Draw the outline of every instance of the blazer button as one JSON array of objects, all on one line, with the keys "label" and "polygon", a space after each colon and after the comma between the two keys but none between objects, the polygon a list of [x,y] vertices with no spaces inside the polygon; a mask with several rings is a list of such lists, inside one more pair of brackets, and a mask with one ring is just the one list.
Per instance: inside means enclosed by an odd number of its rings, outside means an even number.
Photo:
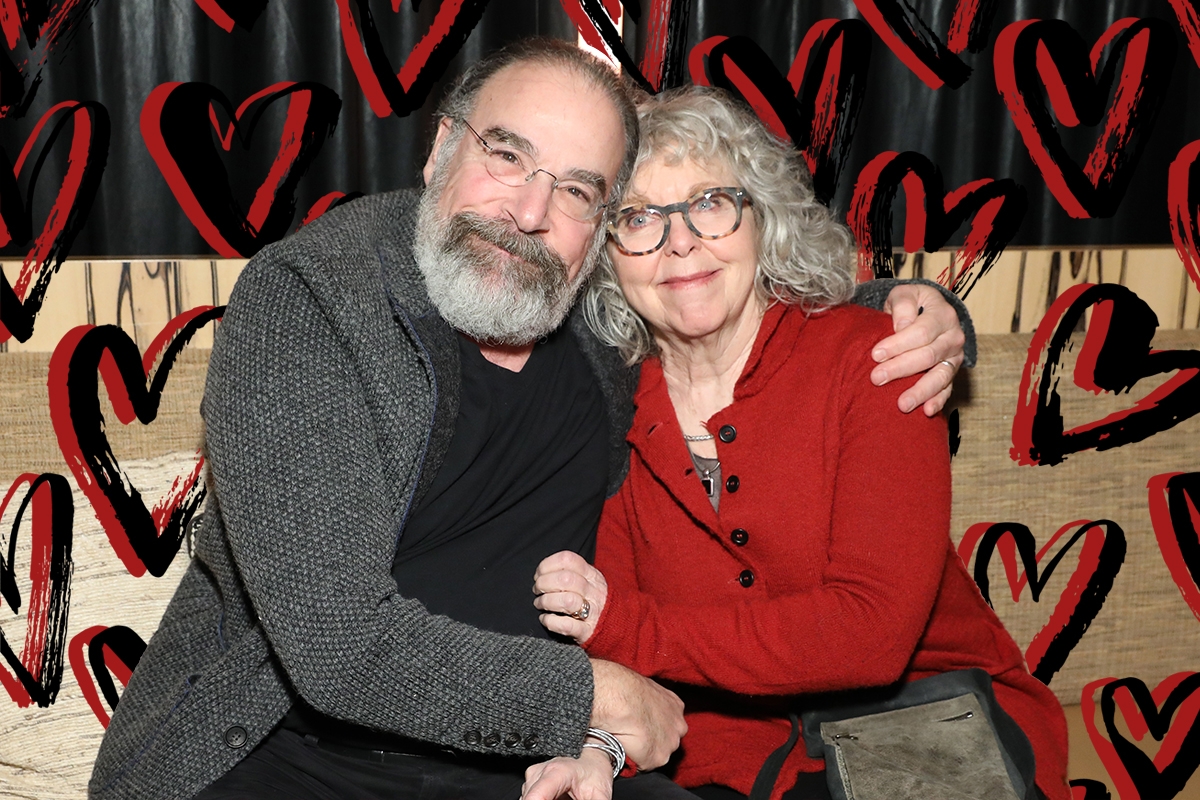
[{"label": "blazer button", "polygon": [[482,733],[478,730],[470,730],[465,733],[462,740],[468,745],[475,746],[479,745],[482,740]]},{"label": "blazer button", "polygon": [[226,744],[231,748],[237,749],[243,747],[247,741],[247,732],[242,726],[232,726],[226,730],[223,737]]},{"label": "blazer button", "polygon": [[718,435],[720,440],[725,443],[730,443],[734,441],[738,433],[733,425],[724,425],[719,430]]},{"label": "blazer button", "polygon": [[513,747],[521,743],[522,739],[520,734],[516,732],[511,732],[504,738],[504,743],[506,747]]},{"label": "blazer button", "polygon": [[727,478],[725,485],[726,490],[730,493],[734,493],[737,492],[740,486],[740,481],[737,475],[732,475]]},{"label": "blazer button", "polygon": [[731,539],[734,544],[740,547],[745,545],[748,541],[748,532],[743,529],[739,528],[731,531]]},{"label": "blazer button", "polygon": [[531,734],[523,740],[523,745],[526,750],[534,750],[538,748],[539,744],[539,737],[535,734]]},{"label": "blazer button", "polygon": [[483,744],[488,747],[495,747],[499,745],[501,738],[498,732],[491,732],[483,738]]},{"label": "blazer button", "polygon": [[755,576],[751,570],[748,569],[741,572],[738,578],[739,583],[746,588],[750,588],[753,584],[755,580]]}]

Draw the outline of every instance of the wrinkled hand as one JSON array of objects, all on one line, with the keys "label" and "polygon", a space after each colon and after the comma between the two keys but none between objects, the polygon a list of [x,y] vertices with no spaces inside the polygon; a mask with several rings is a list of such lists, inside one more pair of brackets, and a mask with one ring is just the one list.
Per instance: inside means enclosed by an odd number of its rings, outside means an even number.
[{"label": "wrinkled hand", "polygon": [[610,800],[612,794],[613,772],[612,764],[607,755],[599,750],[588,748],[583,750],[579,758],[559,757],[530,766],[525,773],[525,781],[522,788],[521,800],[558,800],[565,795],[578,800]]},{"label": "wrinkled hand", "polygon": [[923,376],[899,397],[898,406],[906,414],[922,404],[926,416],[932,416],[940,411],[950,396],[954,376],[964,360],[963,346],[965,338],[955,310],[936,288],[922,284],[902,284],[892,288],[883,310],[892,315],[894,334],[880,341],[871,353],[879,364],[871,373],[872,383],[880,386],[895,380],[925,372]]},{"label": "wrinkled hand", "polygon": [[591,726],[605,730],[619,738],[629,757],[643,770],[652,770],[665,764],[687,730],[683,715],[684,705],[678,696],[651,680],[615,663],[592,659],[594,686]]},{"label": "wrinkled hand", "polygon": [[[591,638],[607,598],[607,584],[602,573],[575,552],[561,551],[544,559],[535,570],[533,590],[536,596],[534,602],[535,607],[546,613],[540,614],[540,621],[550,631],[573,638],[581,645]],[[586,606],[587,616],[581,620],[578,615]]]}]

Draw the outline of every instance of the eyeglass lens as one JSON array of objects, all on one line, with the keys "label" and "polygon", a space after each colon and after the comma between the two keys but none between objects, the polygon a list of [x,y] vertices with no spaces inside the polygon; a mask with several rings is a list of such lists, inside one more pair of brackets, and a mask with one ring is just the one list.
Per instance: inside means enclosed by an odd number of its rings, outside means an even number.
[{"label": "eyeglass lens", "polygon": [[[479,137],[478,141],[485,147],[485,166],[490,175],[501,183],[516,187],[524,185],[533,179],[540,170],[527,155],[517,150],[490,143]],[[553,201],[560,211],[572,218],[581,221],[592,220],[599,212],[602,202],[598,188],[585,182],[576,180],[560,180],[550,172],[546,172],[554,182]]]},{"label": "eyeglass lens", "polygon": [[631,253],[642,253],[656,251],[665,241],[669,224],[669,213],[675,210],[681,210],[689,227],[700,236],[707,238],[720,238],[733,232],[739,225],[741,199],[732,193],[723,189],[709,189],[685,202],[661,209],[654,207],[636,207],[624,210],[615,219],[612,228],[620,246]]}]

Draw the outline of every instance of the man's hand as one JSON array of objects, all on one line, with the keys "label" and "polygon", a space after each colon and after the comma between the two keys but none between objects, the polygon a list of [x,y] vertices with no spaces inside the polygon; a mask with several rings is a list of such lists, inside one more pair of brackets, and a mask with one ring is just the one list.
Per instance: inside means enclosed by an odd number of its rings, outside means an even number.
[{"label": "man's hand", "polygon": [[522,788],[521,800],[557,800],[567,794],[575,800],[610,800],[612,794],[613,774],[612,764],[605,752],[592,748],[585,748],[578,758],[560,757],[532,765],[525,771],[525,781]]},{"label": "man's hand", "polygon": [[965,338],[955,310],[935,287],[922,284],[902,284],[892,288],[883,310],[892,315],[894,334],[880,341],[872,351],[872,356],[879,364],[871,373],[872,383],[880,386],[898,379],[926,372],[917,382],[900,396],[897,406],[906,414],[921,404],[927,417],[940,412],[950,395],[953,379],[964,358],[963,347]]},{"label": "man's hand", "polygon": [[683,717],[684,706],[678,696],[649,679],[615,663],[593,659],[594,691],[591,725],[609,732],[619,738],[628,755],[641,769],[650,770],[664,765],[688,729]]}]

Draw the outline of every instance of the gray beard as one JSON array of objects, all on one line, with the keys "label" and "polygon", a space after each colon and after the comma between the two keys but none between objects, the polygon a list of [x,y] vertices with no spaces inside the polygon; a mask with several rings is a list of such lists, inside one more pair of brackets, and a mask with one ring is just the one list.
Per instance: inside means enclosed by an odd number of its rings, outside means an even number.
[{"label": "gray beard", "polygon": [[480,342],[495,345],[523,346],[549,334],[561,325],[596,261],[603,239],[598,237],[576,279],[568,282],[565,261],[537,237],[521,233],[508,223],[469,212],[460,212],[444,219],[436,206],[444,181],[437,175],[420,199],[414,247],[415,260],[425,279],[428,295],[442,317],[453,327]]}]

